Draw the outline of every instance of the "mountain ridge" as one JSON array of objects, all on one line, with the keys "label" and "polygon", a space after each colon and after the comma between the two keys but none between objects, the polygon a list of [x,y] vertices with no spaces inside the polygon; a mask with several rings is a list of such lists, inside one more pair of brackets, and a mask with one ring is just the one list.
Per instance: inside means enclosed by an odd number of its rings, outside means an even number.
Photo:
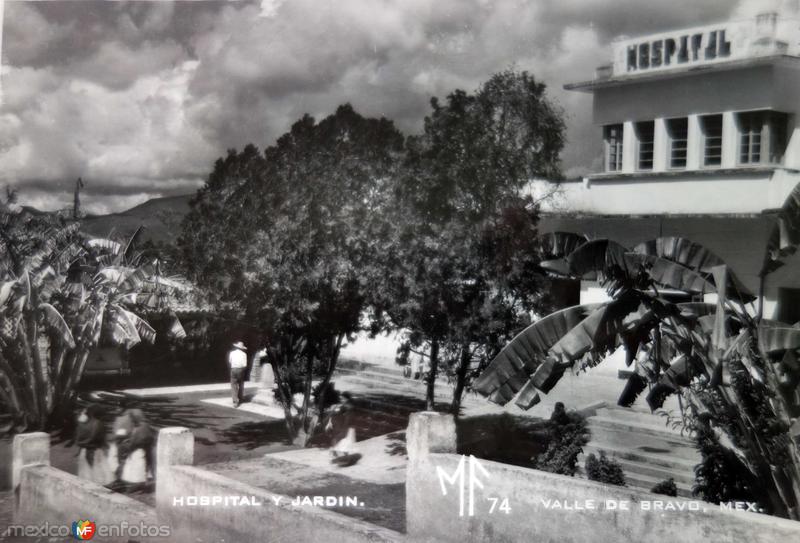
[{"label": "mountain ridge", "polygon": [[189,201],[195,193],[181,195],[153,198],[124,211],[102,215],[88,215],[81,220],[81,230],[88,234],[99,237],[107,237],[112,234],[127,236],[131,235],[141,226],[145,227],[140,237],[143,242],[149,240],[155,243],[162,243],[174,241],[182,220],[189,210]]}]

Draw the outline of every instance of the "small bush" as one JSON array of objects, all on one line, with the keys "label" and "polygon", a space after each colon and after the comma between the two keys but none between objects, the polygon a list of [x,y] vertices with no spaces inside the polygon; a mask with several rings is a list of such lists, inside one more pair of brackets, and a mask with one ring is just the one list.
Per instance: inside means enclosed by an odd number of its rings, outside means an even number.
[{"label": "small bush", "polygon": [[585,469],[588,479],[591,480],[618,486],[626,486],[626,482],[623,470],[619,463],[612,458],[607,458],[605,452],[601,450],[599,459],[593,453],[587,457],[585,463]]},{"label": "small bush", "polygon": [[[329,407],[342,401],[340,392],[335,387],[335,383],[331,381],[326,389],[323,405],[323,409],[327,409]],[[323,384],[321,383],[315,387],[312,392],[314,404],[315,406],[319,401],[320,390]]]},{"label": "small bush", "polygon": [[536,458],[535,467],[540,470],[558,474],[573,476],[577,468],[577,457],[582,451],[583,446],[588,442],[589,434],[584,416],[576,412],[565,412],[562,404],[560,410],[557,405],[556,410],[548,423],[548,434],[549,442],[546,450]]},{"label": "small bush", "polygon": [[652,493],[665,495],[675,497],[677,496],[677,487],[673,478],[668,479],[656,484],[651,490]]},{"label": "small bush", "polygon": [[693,488],[693,494],[708,502],[715,503],[723,503],[731,501],[741,501],[767,503],[758,492],[759,485],[745,465],[737,458],[735,454],[720,445],[712,429],[706,424],[697,424],[695,439],[697,448],[701,454],[702,460],[695,468],[695,484]]}]

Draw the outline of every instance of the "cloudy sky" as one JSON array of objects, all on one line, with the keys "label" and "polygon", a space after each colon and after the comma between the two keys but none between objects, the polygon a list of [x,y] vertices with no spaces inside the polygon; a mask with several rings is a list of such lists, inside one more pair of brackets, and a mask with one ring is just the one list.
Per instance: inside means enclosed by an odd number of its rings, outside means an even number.
[{"label": "cloudy sky", "polygon": [[772,6],[797,11],[799,0],[307,0],[135,2],[73,1],[35,2],[6,0],[2,29],[2,104],[0,108],[0,184],[18,187],[22,202],[50,210],[68,205],[76,177],[86,180],[84,199],[90,212],[121,211],[152,197],[192,192],[202,183],[217,156],[250,142],[264,148],[305,112],[321,118],[346,101],[364,114],[392,118],[405,133],[419,132],[431,96],[443,96],[456,88],[473,90],[494,72],[510,67],[528,70],[549,86],[551,96],[567,114],[569,143],[562,157],[567,175],[579,175],[596,168],[599,133],[590,123],[591,96],[561,90],[564,83],[590,78],[595,66],[610,61],[609,42],[620,34],[635,35],[749,16]]}]

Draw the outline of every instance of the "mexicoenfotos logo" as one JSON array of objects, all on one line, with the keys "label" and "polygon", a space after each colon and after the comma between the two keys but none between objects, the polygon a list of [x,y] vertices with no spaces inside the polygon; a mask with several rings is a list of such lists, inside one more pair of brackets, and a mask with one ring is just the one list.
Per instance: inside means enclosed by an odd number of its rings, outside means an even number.
[{"label": "mexicoenfotos logo", "polygon": [[96,532],[96,524],[89,520],[82,520],[80,521],[76,521],[72,523],[72,534],[75,539],[82,540],[91,540],[94,536]]}]

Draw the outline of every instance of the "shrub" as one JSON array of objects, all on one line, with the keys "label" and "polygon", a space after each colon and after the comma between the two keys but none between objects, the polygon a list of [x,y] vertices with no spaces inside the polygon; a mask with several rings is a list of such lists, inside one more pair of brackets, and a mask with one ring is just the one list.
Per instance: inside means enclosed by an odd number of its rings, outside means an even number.
[{"label": "shrub", "polygon": [[676,497],[677,495],[677,487],[673,478],[669,478],[656,484],[651,490],[652,493],[659,494]]},{"label": "shrub", "polygon": [[588,479],[608,484],[620,486],[626,486],[626,482],[623,470],[619,463],[612,458],[607,458],[604,451],[600,451],[600,456],[598,459],[594,454],[590,454],[586,459],[585,464],[585,469]]},{"label": "shrub", "polygon": [[573,476],[577,468],[577,457],[582,451],[583,446],[588,442],[589,434],[584,416],[576,412],[566,412],[562,409],[557,408],[548,424],[549,443],[546,450],[536,458],[535,467],[540,470],[558,474]]},{"label": "shrub", "polygon": [[747,468],[733,453],[720,445],[712,429],[706,424],[701,424],[699,420],[695,426],[696,432],[695,438],[698,450],[701,454],[702,460],[695,468],[695,484],[693,488],[693,494],[708,502],[715,503],[722,503],[733,501],[758,502],[765,505],[769,501],[764,499],[757,490],[759,485]]}]

